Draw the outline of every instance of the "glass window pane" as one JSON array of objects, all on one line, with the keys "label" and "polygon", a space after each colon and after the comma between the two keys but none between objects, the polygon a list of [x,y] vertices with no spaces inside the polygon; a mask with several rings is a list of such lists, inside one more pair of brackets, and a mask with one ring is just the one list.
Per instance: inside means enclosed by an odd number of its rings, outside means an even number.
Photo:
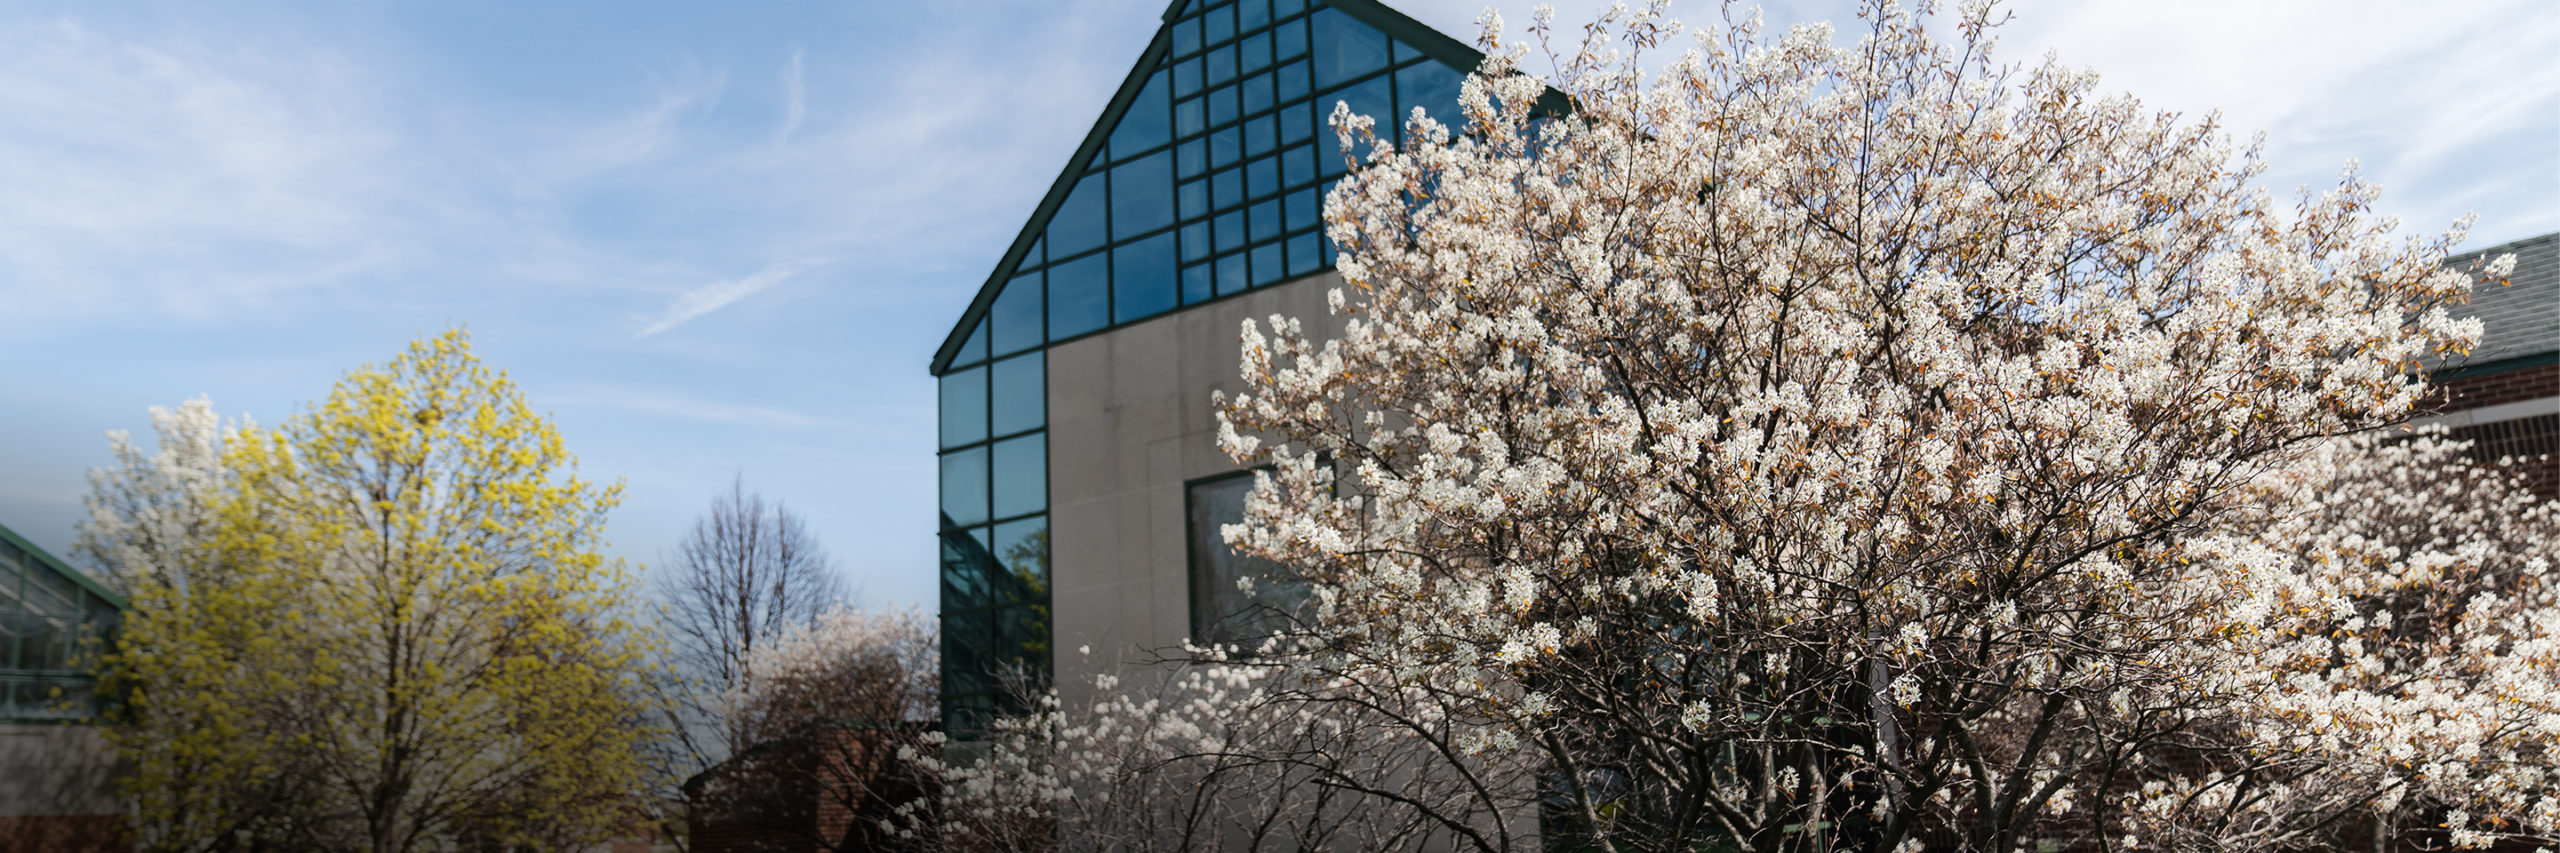
[{"label": "glass window pane", "polygon": [[983,361],[987,356],[987,328],[983,317],[978,324],[973,327],[952,360],[952,365],[965,365]]},{"label": "glass window pane", "polygon": [[1050,555],[1048,522],[1042,515],[996,525],[994,529],[994,555],[1013,580],[1014,601],[1036,601],[1046,596],[1050,574]]},{"label": "glass window pane", "polygon": [[939,414],[941,446],[950,447],[981,440],[986,437],[987,402],[986,397],[986,367],[975,367],[948,373],[939,379],[940,410]]},{"label": "glass window pane", "polygon": [[1246,257],[1240,253],[1220,257],[1216,262],[1216,280],[1215,291],[1219,297],[1241,292],[1247,288],[1249,283],[1246,273]]},{"label": "glass window pane", "polygon": [[1276,132],[1276,117],[1268,115],[1264,115],[1248,121],[1243,127],[1246,155],[1251,156],[1264,154],[1274,149],[1277,145]]},{"label": "glass window pane", "polygon": [[[1254,477],[1236,476],[1192,484],[1186,491],[1189,567],[1193,639],[1198,642],[1235,644],[1266,636],[1281,620],[1304,604],[1304,588],[1291,582],[1281,567],[1267,560],[1238,554],[1226,543],[1222,530],[1225,525],[1241,523]],[[1255,592],[1246,594],[1238,582],[1240,578],[1252,578]]]},{"label": "glass window pane", "polygon": [[1246,114],[1258,113],[1270,109],[1274,102],[1274,89],[1275,83],[1273,75],[1266,73],[1247,78],[1241,85],[1242,112]]},{"label": "glass window pane", "polygon": [[1285,224],[1286,230],[1297,231],[1311,228],[1318,224],[1320,208],[1316,192],[1312,187],[1289,194],[1286,201]]},{"label": "glass window pane", "polygon": [[1119,166],[1111,171],[1113,235],[1116,239],[1123,240],[1170,225],[1175,220],[1175,207],[1172,192],[1172,156],[1170,152],[1159,152]]},{"label": "glass window pane", "polygon": [[1227,208],[1242,203],[1244,199],[1243,169],[1227,169],[1212,176],[1210,183],[1213,188],[1212,196],[1215,208]]},{"label": "glass window pane", "polygon": [[995,605],[1004,601],[998,594],[1006,585],[999,580],[999,568],[988,546],[977,538],[958,530],[944,530],[938,537],[941,543],[942,610],[959,611]]},{"label": "glass window pane", "polygon": [[1203,59],[1195,57],[1176,64],[1172,70],[1173,96],[1177,98],[1186,97],[1196,94],[1203,86]]},{"label": "glass window pane", "polygon": [[1424,55],[1420,50],[1400,40],[1392,40],[1392,55],[1394,62],[1401,64],[1419,58]]},{"label": "glass window pane", "polygon": [[1205,142],[1195,139],[1183,143],[1177,147],[1177,173],[1179,177],[1188,179],[1197,175],[1206,168],[1205,159]]},{"label": "glass window pane", "polygon": [[1314,77],[1318,88],[1330,88],[1387,66],[1389,57],[1386,36],[1337,9],[1320,9],[1312,16],[1313,28]]},{"label": "glass window pane", "polygon": [[1295,100],[1307,96],[1311,89],[1308,77],[1309,65],[1305,60],[1288,63],[1276,72],[1276,99],[1283,102]]},{"label": "glass window pane", "polygon": [[1282,109],[1278,114],[1280,129],[1280,139],[1282,144],[1296,143],[1310,139],[1313,134],[1314,105],[1299,103]]},{"label": "glass window pane", "polygon": [[1309,232],[1292,238],[1287,242],[1289,271],[1290,276],[1302,276],[1316,272],[1320,264],[1320,254],[1318,247],[1321,235]]},{"label": "glass window pane", "polygon": [[1431,118],[1448,128],[1453,136],[1464,131],[1459,101],[1464,76],[1451,67],[1435,62],[1427,62],[1396,71],[1396,89],[1399,121],[1415,107],[1422,107]]},{"label": "glass window pane", "polygon": [[1045,263],[1045,241],[1036,239],[1020,263],[1021,267],[1031,267],[1040,265]]},{"label": "glass window pane", "polygon": [[1180,211],[1183,219],[1190,219],[1205,216],[1211,208],[1208,180],[1194,180],[1181,185],[1179,192]]},{"label": "glass window pane", "polygon": [[1039,511],[1046,506],[1045,432],[998,442],[993,445],[993,488],[992,513],[995,518]]},{"label": "glass window pane", "polygon": [[1247,37],[1239,43],[1239,55],[1240,71],[1248,73],[1268,67],[1272,60],[1271,41],[1270,36],[1266,33]]},{"label": "glass window pane", "polygon": [[1181,244],[1182,258],[1185,262],[1196,261],[1206,257],[1211,250],[1208,222],[1195,222],[1185,225],[1181,230]]},{"label": "glass window pane", "polygon": [[1172,42],[1172,53],[1177,56],[1187,55],[1197,51],[1202,44],[1200,22],[1196,18],[1179,22],[1173,27]]},{"label": "glass window pane", "polygon": [[1176,267],[1176,248],[1174,234],[1164,234],[1114,249],[1114,322],[1126,322],[1170,310],[1176,303],[1175,271]]},{"label": "glass window pane", "polygon": [[988,518],[987,447],[982,446],[947,453],[941,456],[941,507],[945,525],[967,526],[983,522]]},{"label": "glass window pane", "polygon": [[1253,284],[1257,286],[1266,285],[1282,280],[1286,275],[1283,254],[1283,245],[1276,243],[1256,247],[1251,254],[1253,269]]},{"label": "glass window pane", "polygon": [[1305,24],[1303,18],[1285,22],[1274,30],[1274,45],[1276,58],[1284,60],[1304,55],[1306,51]]},{"label": "glass window pane", "polygon": [[1044,357],[1039,351],[997,362],[991,366],[991,435],[1007,435],[1042,426],[1045,418]]},{"label": "glass window pane", "polygon": [[990,338],[993,354],[1009,354],[1042,343],[1042,316],[1041,273],[1033,272],[1014,277],[991,306],[988,319],[991,330]]},{"label": "glass window pane", "polygon": [[1212,90],[1206,98],[1208,105],[1208,125],[1215,126],[1231,123],[1240,115],[1238,100],[1238,87],[1231,85]]},{"label": "glass window pane", "polygon": [[[1352,114],[1369,116],[1377,121],[1375,129],[1379,139],[1393,139],[1390,90],[1387,77],[1377,77],[1347,88],[1323,94],[1317,100],[1318,111],[1329,119],[1337,102],[1347,104]],[[1319,165],[1327,176],[1344,172],[1345,164],[1338,132],[1329,126],[1319,133],[1320,145]],[[1364,143],[1355,145],[1354,153],[1365,156],[1369,151]]]},{"label": "glass window pane", "polygon": [[1299,145],[1290,148],[1282,154],[1283,174],[1283,186],[1301,186],[1312,182],[1316,177],[1314,146],[1309,145]]},{"label": "glass window pane", "polygon": [[1240,145],[1238,128],[1230,127],[1208,135],[1209,163],[1211,168],[1223,167],[1236,161],[1240,155]]},{"label": "glass window pane", "polygon": [[1070,255],[1102,245],[1106,236],[1106,193],[1104,175],[1090,174],[1082,177],[1055,213],[1047,228],[1045,237],[1052,256]]},{"label": "glass window pane", "polygon": [[1265,0],[1241,0],[1236,6],[1237,12],[1237,26],[1239,31],[1245,31],[1266,25],[1270,18],[1269,10]]},{"label": "glass window pane", "polygon": [[1196,304],[1214,297],[1213,270],[1207,263],[1183,268],[1181,281],[1182,297],[1185,304]]},{"label": "glass window pane", "polygon": [[1205,84],[1209,86],[1217,86],[1234,78],[1236,71],[1236,49],[1231,45],[1213,50],[1206,54]]},{"label": "glass window pane", "polygon": [[1218,251],[1225,252],[1239,248],[1245,243],[1245,232],[1242,211],[1233,211],[1215,218],[1215,235]]},{"label": "glass window pane", "polygon": [[1206,127],[1203,99],[1194,98],[1178,103],[1175,108],[1175,122],[1178,134],[1184,135],[1195,134]]},{"label": "glass window pane", "polygon": [[1248,197],[1257,198],[1267,197],[1277,193],[1280,187],[1279,168],[1278,157],[1265,157],[1248,163],[1246,169]]},{"label": "glass window pane", "polygon": [[1232,38],[1235,32],[1234,19],[1234,11],[1231,6],[1210,10],[1204,17],[1204,43],[1214,45]]},{"label": "glass window pane", "polygon": [[1143,86],[1111,134],[1109,143],[1116,156],[1124,157],[1167,143],[1171,138],[1166,75],[1160,71]]},{"label": "glass window pane", "polygon": [[1107,265],[1103,254],[1095,255],[1055,266],[1049,272],[1048,305],[1049,333],[1052,340],[1062,339],[1104,327],[1108,317]]}]

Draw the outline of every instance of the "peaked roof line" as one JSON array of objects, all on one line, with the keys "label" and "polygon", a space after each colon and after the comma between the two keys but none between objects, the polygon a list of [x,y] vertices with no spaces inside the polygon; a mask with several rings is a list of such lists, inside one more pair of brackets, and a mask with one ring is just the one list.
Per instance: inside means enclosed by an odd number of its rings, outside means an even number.
[{"label": "peaked roof line", "polygon": [[[1014,268],[1042,234],[1032,225],[1047,221],[1073,189],[1085,166],[1093,159],[1170,46],[1170,25],[1190,0],[1171,0],[1161,17],[1158,30],[1025,223],[933,357],[928,368],[933,375],[945,373],[977,323],[983,318],[1008,278],[1004,274]],[[1422,52],[1427,57],[1471,74],[1482,63],[1484,54],[1469,45],[1374,0],[1322,0],[1326,4]]]},{"label": "peaked roof line", "polygon": [[68,578],[80,587],[120,610],[126,609],[129,605],[123,595],[105,586],[85,573],[75,569],[60,559],[11,530],[4,525],[0,525],[0,540],[16,547],[23,553],[28,554],[34,562]]}]

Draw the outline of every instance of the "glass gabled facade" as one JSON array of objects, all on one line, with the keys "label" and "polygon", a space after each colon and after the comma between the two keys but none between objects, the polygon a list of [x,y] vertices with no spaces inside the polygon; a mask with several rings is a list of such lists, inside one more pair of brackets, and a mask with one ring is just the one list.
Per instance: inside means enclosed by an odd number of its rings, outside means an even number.
[{"label": "glass gabled facade", "polygon": [[95,717],[99,705],[95,690],[98,658],[120,620],[122,599],[4,527],[0,527],[0,721],[57,721]]},{"label": "glass gabled facade", "polygon": [[1053,344],[1329,269],[1334,258],[1320,233],[1321,195],[1347,166],[1327,119],[1337,101],[1376,120],[1381,138],[1393,140],[1410,109],[1420,107],[1447,126],[1457,124],[1459,84],[1480,55],[1370,0],[1184,0],[1170,10],[1152,43],[934,362],[940,382],[941,584],[946,726],[964,736],[1002,704],[1005,677],[1045,680],[1051,660],[1044,348]]}]

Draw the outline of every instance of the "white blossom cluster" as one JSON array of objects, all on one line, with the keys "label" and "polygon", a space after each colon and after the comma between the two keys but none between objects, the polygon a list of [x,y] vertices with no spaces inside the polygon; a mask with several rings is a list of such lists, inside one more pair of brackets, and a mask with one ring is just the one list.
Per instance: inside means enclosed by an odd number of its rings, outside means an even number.
[{"label": "white blossom cluster", "polygon": [[[1319,341],[1302,317],[1244,326],[1244,392],[1223,403],[1221,443],[1242,464],[1274,463],[1229,541],[1299,570],[1312,598],[1299,665],[1337,680],[1405,685],[1455,709],[1438,736],[1451,753],[1511,753],[1551,774],[1539,784],[1595,844],[1637,850],[1710,835],[1766,844],[1793,833],[2003,849],[2032,842],[2187,849],[2278,848],[2442,827],[2458,843],[2549,832],[2550,603],[2525,556],[2549,551],[2548,531],[2372,546],[2385,501],[2315,513],[2265,496],[2271,482],[2339,482],[2367,469],[2324,440],[2404,421],[2427,390],[2421,368],[2475,342],[2479,324],[2447,313],[2479,277],[2503,278],[2511,258],[2468,271],[2441,267],[2465,225],[2430,239],[2400,239],[2351,165],[2337,189],[2281,205],[2253,183],[2263,167],[2216,125],[2154,112],[2053,61],[2021,70],[1993,61],[1994,12],[1969,5],[1942,42],[1920,12],[1873,3],[1864,40],[1842,46],[1820,25],[1764,37],[1755,18],[1729,15],[1648,80],[1637,58],[1685,34],[1658,9],[1610,14],[1557,56],[1552,78],[1525,75],[1488,16],[1489,62],[1463,87],[1464,128],[1409,116],[1402,149],[1376,142],[1367,120],[1337,109],[1335,123],[1367,156],[1326,202],[1327,236],[1340,247],[1342,335]],[[2547,518],[2521,491],[2472,491],[2473,519]],[[2423,598],[2435,609],[2422,630],[2378,613]],[[1551,85],[1571,109],[1541,111]]]}]

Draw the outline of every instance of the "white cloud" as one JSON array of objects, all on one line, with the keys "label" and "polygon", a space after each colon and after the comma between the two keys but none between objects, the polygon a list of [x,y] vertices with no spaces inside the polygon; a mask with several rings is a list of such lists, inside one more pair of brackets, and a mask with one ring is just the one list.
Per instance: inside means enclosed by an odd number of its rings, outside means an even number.
[{"label": "white cloud", "polygon": [[781,263],[768,266],[745,277],[718,282],[687,291],[679,295],[636,335],[640,338],[651,337],[718,310],[788,279],[807,269],[811,265],[800,263]]}]

